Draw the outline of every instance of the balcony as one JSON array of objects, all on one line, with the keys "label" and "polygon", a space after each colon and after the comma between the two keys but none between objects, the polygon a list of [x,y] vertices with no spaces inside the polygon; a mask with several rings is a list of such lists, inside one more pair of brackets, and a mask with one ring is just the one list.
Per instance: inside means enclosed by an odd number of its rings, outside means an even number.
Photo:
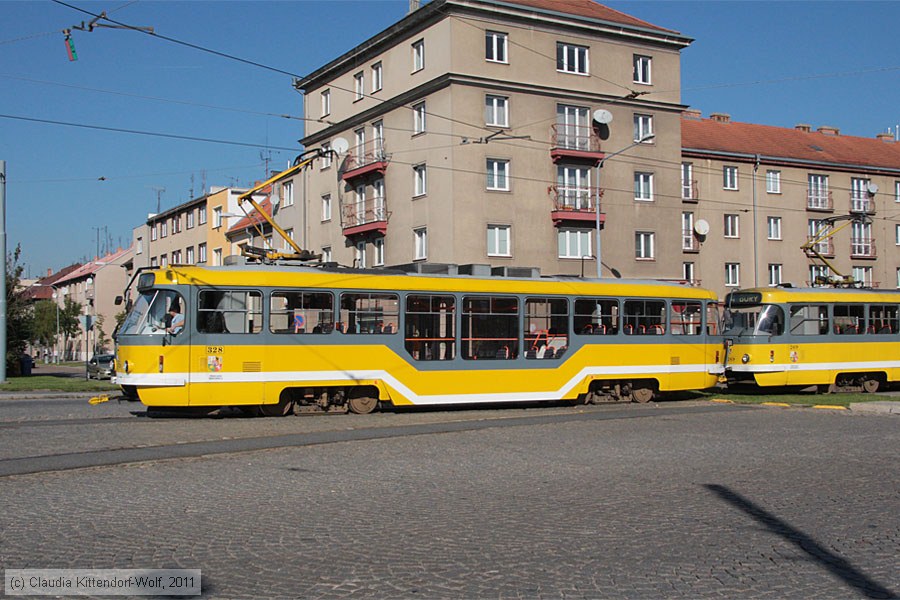
[{"label": "balcony", "polygon": [[863,196],[856,193],[851,193],[850,198],[850,213],[857,213],[872,214],[876,213],[874,200],[867,195]]},{"label": "balcony", "polygon": [[580,126],[556,123],[551,126],[551,158],[554,163],[562,162],[582,162],[596,166],[605,157],[600,148],[600,140],[591,126]]},{"label": "balcony", "polygon": [[819,211],[833,211],[834,209],[832,194],[830,191],[825,191],[814,189],[808,189],[808,199],[807,206],[808,210]]},{"label": "balcony", "polygon": [[[811,247],[806,253],[811,256],[814,251],[823,256],[834,257],[834,247],[833,240],[829,238],[818,242]],[[812,241],[815,238],[808,237],[808,242]]]},{"label": "balcony", "polygon": [[691,180],[689,181],[682,181],[682,200],[685,202],[693,202],[695,203],[699,201],[698,185],[697,180]]},{"label": "balcony", "polygon": [[851,258],[864,259],[874,259],[877,257],[877,253],[874,239],[870,238],[851,238]]},{"label": "balcony", "polygon": [[376,198],[363,201],[356,201],[346,198],[341,207],[341,219],[343,235],[348,237],[375,232],[381,235],[386,233],[390,213],[386,208],[386,202],[384,198]]},{"label": "balcony", "polygon": [[[565,224],[576,224],[582,226],[596,226],[596,208],[597,188],[584,188],[553,185],[549,189],[553,207],[551,217],[556,227]],[[600,228],[603,228],[606,214],[600,213]]]},{"label": "balcony", "polygon": [[363,145],[353,147],[348,154],[344,164],[345,168],[342,174],[342,180],[348,181],[374,173],[381,175],[385,174],[388,164],[388,159],[382,139],[377,139]]}]

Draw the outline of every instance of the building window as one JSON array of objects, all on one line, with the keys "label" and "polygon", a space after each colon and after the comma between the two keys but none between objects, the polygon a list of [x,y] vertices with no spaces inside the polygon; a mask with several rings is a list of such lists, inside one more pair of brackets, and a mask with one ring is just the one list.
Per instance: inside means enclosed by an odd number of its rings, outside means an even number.
[{"label": "building window", "polygon": [[425,63],[425,47],[424,40],[420,39],[412,44],[412,71],[416,72],[424,69]]},{"label": "building window", "polygon": [[635,114],[633,118],[633,141],[637,142],[643,140],[643,143],[648,143],[652,142],[648,138],[653,135],[653,115]]},{"label": "building window", "polygon": [[198,246],[198,263],[207,263],[207,243],[199,243]]},{"label": "building window", "polygon": [[852,267],[852,276],[855,281],[860,282],[866,287],[873,287],[873,268],[868,266],[864,267]]},{"label": "building window", "polygon": [[872,227],[871,223],[864,223],[854,222],[851,226],[851,255],[856,256],[871,257],[875,257],[875,251],[874,240],[872,236]]},{"label": "building window", "polygon": [[487,189],[497,191],[509,191],[510,187],[509,182],[509,160],[495,159],[488,158],[487,161]]},{"label": "building window", "polygon": [[486,95],[485,100],[485,122],[487,126],[508,127],[508,98],[503,96],[490,95]]},{"label": "building window", "polygon": [[294,251],[289,241],[293,241],[294,237],[294,232],[293,228],[285,229],[286,238],[282,240],[282,248],[286,251]]},{"label": "building window", "polygon": [[589,109],[586,107],[558,104],[557,109],[556,132],[556,147],[563,149],[586,151],[590,151],[592,147],[592,129],[589,119]]},{"label": "building window", "polygon": [[592,256],[591,230],[587,229],[570,229],[560,228],[558,232],[558,254],[559,258],[574,258],[579,259]]},{"label": "building window", "polygon": [[731,287],[736,287],[740,286],[740,263],[725,263],[725,285]]},{"label": "building window", "polygon": [[172,252],[172,263],[173,265],[177,265],[182,264],[181,259],[181,252],[180,250],[176,250]]},{"label": "building window", "polygon": [[332,220],[332,213],[331,194],[324,194],[321,196],[322,216],[321,221],[324,222]]},{"label": "building window", "polygon": [[321,116],[324,117],[330,115],[331,111],[331,97],[330,90],[324,90],[321,94]]},{"label": "building window", "polygon": [[782,240],[782,221],[781,217],[770,217],[767,218],[767,222],[768,240]]},{"label": "building window", "polygon": [[510,226],[506,225],[487,225],[487,256],[502,256],[506,257],[511,256],[510,245]]},{"label": "building window", "polygon": [[[135,254],[142,254],[143,250],[143,237],[139,236],[136,240],[136,245]],[[898,226],[898,232],[900,232],[900,226]]]},{"label": "building window", "polygon": [[873,209],[869,192],[870,180],[862,178],[851,178],[851,212],[867,212]]},{"label": "building window", "polygon": [[374,93],[381,90],[383,86],[383,67],[381,62],[373,64],[371,68],[372,84],[372,92]]},{"label": "building window", "polygon": [[766,179],[767,193],[781,194],[781,171],[777,170],[767,170],[766,175]]},{"label": "building window", "polygon": [[222,214],[222,207],[214,207],[213,212],[213,228],[216,229],[220,228],[223,224],[222,219],[223,219]]},{"label": "building window", "polygon": [[[900,224],[899,224],[895,226],[895,244],[899,246],[900,246]],[[140,243],[140,239],[139,237],[139,241]]]},{"label": "building window", "polygon": [[326,142],[322,144],[321,165],[322,170],[332,167],[333,155],[331,151],[331,146],[330,142]]},{"label": "building window", "polygon": [[182,232],[181,219],[181,215],[177,215],[172,217],[172,227],[173,235]]},{"label": "building window", "polygon": [[827,281],[830,279],[828,267],[821,265],[810,265],[809,270],[809,284],[814,287],[827,285]]},{"label": "building window", "polygon": [[685,200],[697,200],[697,195],[695,189],[695,184],[693,178],[693,167],[692,163],[684,162],[681,167],[681,177],[682,199]]},{"label": "building window", "polygon": [[353,76],[354,80],[354,94],[355,92],[354,101],[360,100],[365,96],[364,87],[364,72],[358,72]]},{"label": "building window", "polygon": [[557,168],[557,208],[564,210],[589,210],[593,208],[590,183],[590,168],[560,165]]},{"label": "building window", "polygon": [[896,181],[895,184],[895,202],[896,202],[900,203],[900,181]]},{"label": "building window", "polygon": [[194,226],[195,215],[195,211],[192,209],[186,213],[186,228],[191,230]]},{"label": "building window", "polygon": [[357,268],[367,268],[366,259],[366,241],[361,241],[356,243],[355,248],[355,259],[354,266]]},{"label": "building window", "polygon": [[723,189],[728,190],[738,190],[738,167],[734,166],[723,166]]},{"label": "building window", "polygon": [[729,238],[739,238],[739,215],[735,214],[724,214],[724,237]]},{"label": "building window", "polygon": [[414,178],[414,197],[424,196],[427,192],[426,167],[425,163],[419,165],[413,166]]},{"label": "building window", "polygon": [[193,246],[187,247],[185,252],[186,256],[186,264],[195,264],[195,251]]},{"label": "building window", "polygon": [[427,236],[427,228],[423,227],[423,228],[414,229],[414,260],[423,260],[427,258],[427,251],[428,247]]},{"label": "building window", "polygon": [[386,221],[384,179],[380,178],[373,181],[374,220],[379,221]]},{"label": "building window", "polygon": [[557,71],[576,74],[588,74],[588,47],[559,42],[557,44]]},{"label": "building window", "polygon": [[198,207],[198,221],[199,225],[205,225],[207,222],[207,216],[206,211],[207,207],[205,203]]},{"label": "building window", "polygon": [[694,268],[695,266],[693,262],[684,262],[682,270],[683,280],[690,283],[694,283]]},{"label": "building window", "polygon": [[333,261],[332,252],[332,246],[323,246],[322,249],[322,261],[326,263]]},{"label": "building window", "polygon": [[700,249],[693,234],[694,232],[694,214],[691,212],[682,212],[682,249],[686,251],[695,251]]},{"label": "building window", "polygon": [[167,254],[161,254],[160,259],[160,266],[164,268],[168,266],[168,259]]},{"label": "building window", "polygon": [[374,266],[384,266],[385,262],[385,237],[380,237],[375,239],[373,243],[374,251]]},{"label": "building window", "polygon": [[651,232],[635,232],[635,258],[641,260],[651,260],[655,258],[655,233]]},{"label": "building window", "polygon": [[633,55],[633,83],[651,84],[651,57],[638,55]]},{"label": "building window", "polygon": [[150,266],[153,267],[157,267],[158,265],[158,261],[157,257],[152,257],[150,262]]},{"label": "building window", "polygon": [[423,101],[412,106],[414,119],[413,135],[424,133],[426,130],[426,103]]},{"label": "building window", "polygon": [[634,194],[635,200],[642,201],[653,201],[653,173],[638,172],[634,172]]},{"label": "building window", "polygon": [[827,175],[808,174],[808,208],[815,209],[831,209],[832,207],[830,199],[830,195]]},{"label": "building window", "polygon": [[782,282],[782,264],[768,264],[768,282],[769,286],[779,286]]},{"label": "building window", "polygon": [[213,266],[221,266],[223,263],[223,253],[222,248],[214,248],[213,251]]},{"label": "building window", "polygon": [[366,140],[365,127],[362,127],[355,130],[354,131],[355,142],[354,153],[359,162],[357,163],[362,165],[366,152]]},{"label": "building window", "polygon": [[485,42],[485,57],[487,61],[496,62],[507,63],[507,34],[493,31],[486,31]]},{"label": "building window", "polygon": [[282,207],[288,207],[294,205],[293,182],[289,181],[283,183],[282,188]]},{"label": "building window", "polygon": [[374,152],[373,157],[375,161],[380,161],[385,159],[384,146],[384,125],[382,120],[379,120],[372,123],[373,139],[373,148]]}]

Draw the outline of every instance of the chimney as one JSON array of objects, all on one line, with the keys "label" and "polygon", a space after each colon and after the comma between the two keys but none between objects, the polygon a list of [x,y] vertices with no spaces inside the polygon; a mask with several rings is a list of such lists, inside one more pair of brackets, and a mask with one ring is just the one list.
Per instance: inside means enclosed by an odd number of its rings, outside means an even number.
[{"label": "chimney", "polygon": [[831,126],[820,126],[817,130],[820,134],[837,136],[841,133],[838,128]]},{"label": "chimney", "polygon": [[409,0],[409,12],[408,14],[412,13],[419,9],[421,4],[421,0]]},{"label": "chimney", "polygon": [[[52,270],[53,269],[49,268],[47,270],[47,277],[50,277],[52,274]],[[886,135],[891,135],[889,134],[888,134]]]},{"label": "chimney", "polygon": [[795,129],[799,131],[807,133],[811,132],[812,126],[808,124],[804,124],[803,123],[795,125]]},{"label": "chimney", "polygon": [[882,141],[883,142],[893,142],[894,140],[894,136],[890,132],[886,132],[884,133],[880,133],[876,135],[876,139],[878,139]]},{"label": "chimney", "polygon": [[685,118],[694,119],[698,120],[702,118],[702,112],[698,109],[689,108],[682,113]]},{"label": "chimney", "polygon": [[717,122],[724,123],[729,123],[731,118],[729,114],[725,113],[710,113],[710,119]]}]

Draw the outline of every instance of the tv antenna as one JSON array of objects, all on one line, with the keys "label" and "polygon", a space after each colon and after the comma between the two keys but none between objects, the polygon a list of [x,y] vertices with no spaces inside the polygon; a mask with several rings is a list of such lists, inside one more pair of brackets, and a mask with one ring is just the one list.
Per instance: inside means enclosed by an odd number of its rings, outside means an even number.
[{"label": "tv antenna", "polygon": [[155,187],[151,186],[151,189],[155,191],[157,195],[157,204],[156,213],[159,214],[161,210],[161,194],[167,190],[163,187]]}]

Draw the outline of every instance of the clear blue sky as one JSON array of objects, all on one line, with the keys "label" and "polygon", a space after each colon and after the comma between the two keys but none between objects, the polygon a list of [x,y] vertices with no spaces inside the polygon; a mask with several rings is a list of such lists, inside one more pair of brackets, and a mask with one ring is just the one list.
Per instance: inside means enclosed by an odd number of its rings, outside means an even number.
[{"label": "clear blue sky", "polygon": [[[91,17],[50,1],[0,2],[0,115],[258,144],[295,150],[270,149],[271,168],[284,167],[298,152],[303,122],[266,114],[302,116],[300,96],[291,86],[291,76],[228,60],[135,32],[109,29],[73,33],[78,60],[69,63],[61,30]],[[900,46],[897,41],[899,2],[614,2],[607,5],[658,25],[678,30],[696,40],[682,55],[683,102],[704,112],[728,112],[735,120],[790,127],[800,122],[838,126],[844,134],[871,137],[900,122]],[[264,176],[263,148],[161,138],[0,118],[0,158],[7,161],[7,230],[9,251],[21,242],[24,261],[33,277],[96,254],[98,230],[102,249],[130,243],[132,229],[156,209],[158,187],[163,211],[201,193],[201,185],[246,185]],[[408,0],[257,2],[150,2],[65,0],[71,4],[137,26],[152,26],[158,33],[302,76],[400,19],[408,9]]]}]

